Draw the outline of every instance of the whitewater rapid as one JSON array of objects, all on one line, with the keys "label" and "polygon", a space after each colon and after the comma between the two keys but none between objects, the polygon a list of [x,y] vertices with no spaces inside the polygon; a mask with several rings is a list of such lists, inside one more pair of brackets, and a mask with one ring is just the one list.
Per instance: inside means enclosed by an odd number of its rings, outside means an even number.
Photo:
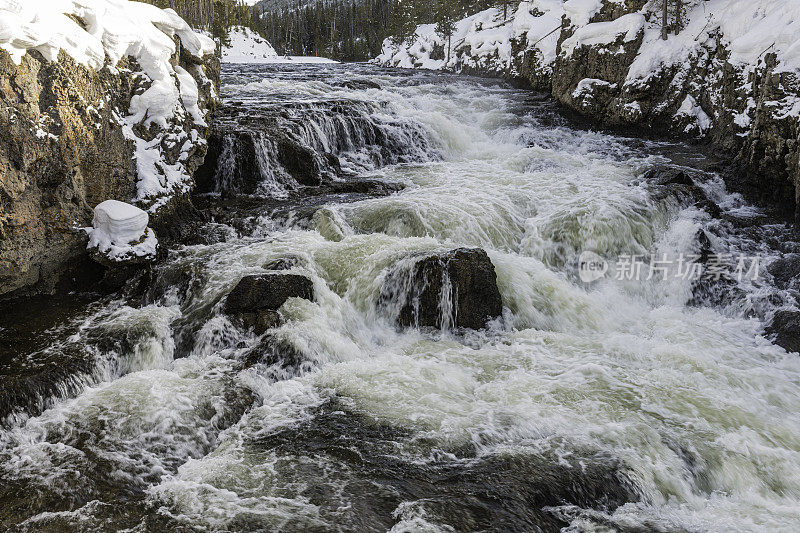
[{"label": "whitewater rapid", "polygon": [[[219,242],[186,246],[172,253],[161,274],[182,273],[142,306],[117,299],[81,318],[82,328],[64,343],[89,347],[88,335],[126,334],[126,342],[99,351],[105,363],[36,417],[19,416],[0,433],[0,523],[30,532],[49,528],[228,531],[455,531],[484,529],[597,531],[618,530],[709,531],[798,531],[800,525],[800,360],[762,337],[764,320],[788,298],[766,280],[742,285],[746,294],[731,304],[688,306],[692,282],[678,278],[581,282],[575,264],[584,249],[612,260],[621,254],[691,254],[699,229],[713,229],[715,248],[769,253],[759,242],[673,197],[656,198],[641,174],[658,162],[700,163],[702,156],[678,144],[624,138],[571,126],[548,102],[499,82],[438,74],[405,73],[363,66],[227,67],[223,90],[226,106],[287,107],[317,150],[334,151],[346,171],[406,185],[403,191],[381,197],[323,203],[306,216],[252,216],[250,233],[212,223]],[[495,266],[504,315],[482,331],[398,330],[376,304],[389,268],[409,254],[462,247],[484,247]],[[271,259],[297,257],[296,271],[313,279],[316,301],[289,299],[280,310],[286,322],[269,335],[304,358],[298,365],[241,363],[260,339],[235,327],[221,311],[225,296],[243,275],[260,273]],[[322,118],[310,120],[316,106],[335,101],[356,107],[407,145],[402,158],[356,142],[333,145]],[[729,214],[749,216],[756,212],[710,173],[702,186]],[[260,193],[282,200],[298,189],[269,175]]]}]

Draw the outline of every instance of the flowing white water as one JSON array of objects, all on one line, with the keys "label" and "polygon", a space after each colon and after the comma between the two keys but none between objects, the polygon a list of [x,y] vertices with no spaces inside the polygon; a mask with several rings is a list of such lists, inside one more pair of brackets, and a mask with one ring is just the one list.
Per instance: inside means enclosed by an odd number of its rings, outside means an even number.
[{"label": "flowing white water", "polygon": [[[414,122],[436,147],[437,157],[381,168],[380,177],[406,184],[406,190],[390,196],[324,206],[311,218],[311,226],[264,227],[259,235],[183,249],[174,260],[192,268],[199,281],[183,304],[169,300],[112,320],[162,324],[157,317],[204,316],[188,357],[173,361],[169,326],[152,327],[152,346],[124,362],[113,377],[3,433],[1,477],[22,494],[43,494],[61,512],[47,513],[33,505],[24,526],[35,531],[54,523],[89,528],[103,524],[98,502],[111,502],[103,491],[121,485],[144,495],[150,512],[172,526],[211,531],[294,530],[379,530],[387,522],[397,531],[447,531],[464,527],[428,497],[385,497],[389,468],[376,478],[372,454],[412,472],[442,466],[468,471],[489,459],[558,466],[576,474],[605,457],[638,495],[618,508],[601,511],[574,505],[558,505],[546,511],[572,525],[571,531],[607,531],[609,527],[699,531],[798,531],[800,523],[800,361],[760,336],[763,326],[748,304],[733,308],[687,307],[691,282],[679,278],[581,283],[574,264],[583,249],[611,258],[624,253],[689,253],[709,215],[671,199],[655,200],[638,177],[662,147],[646,143],[634,149],[626,140],[560,125],[546,106],[526,102],[525,92],[471,79],[361,71],[382,88],[346,89],[331,80],[355,75],[343,67],[317,67],[299,71],[229,73],[226,96],[272,102],[363,101],[382,109],[387,123]],[[456,333],[395,329],[377,303],[390,268],[412,252],[483,246],[494,264],[505,308],[503,317],[481,332]],[[293,271],[312,277],[317,301],[291,299],[280,309],[286,322],[271,334],[312,361],[293,372],[277,365],[243,368],[238,361],[258,340],[234,327],[220,312],[222,298],[243,275],[262,272],[265,262],[289,255],[300,258]],[[742,203],[716,183],[707,185],[733,208]],[[358,142],[340,152],[344,166],[359,159]],[[393,503],[391,510],[369,504],[380,496]],[[358,443],[336,444],[350,430]],[[548,482],[523,476],[520,487]],[[86,476],[80,471],[99,466],[102,473]],[[159,530],[143,518],[140,530]],[[752,286],[753,299],[769,288]],[[531,526],[522,522],[505,526],[522,530]],[[477,480],[492,490],[490,476]]]}]

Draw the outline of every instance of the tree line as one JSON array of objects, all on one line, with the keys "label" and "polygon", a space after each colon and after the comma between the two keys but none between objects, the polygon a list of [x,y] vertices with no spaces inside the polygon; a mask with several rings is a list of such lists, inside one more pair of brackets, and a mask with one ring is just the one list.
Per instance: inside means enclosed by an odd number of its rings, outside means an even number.
[{"label": "tree line", "polygon": [[448,41],[446,53],[450,51],[450,38],[455,29],[455,23],[464,17],[494,6],[500,7],[506,17],[511,15],[515,3],[505,0],[319,0],[263,0],[251,8],[241,0],[138,0],[164,8],[172,8],[193,27],[207,31],[221,44],[229,44],[229,29],[234,26],[247,26],[266,38],[279,53],[290,55],[316,55],[344,61],[364,61],[379,55],[384,39],[391,38],[397,43],[409,42],[419,24],[435,23],[437,32]]},{"label": "tree line", "polygon": [[163,9],[171,8],[194,28],[207,31],[219,44],[229,44],[229,30],[235,26],[253,26],[252,9],[241,0],[135,0],[151,4]]},{"label": "tree line", "polygon": [[409,41],[420,24],[435,23],[437,32],[448,41],[454,31],[456,22],[462,18],[493,6],[502,7],[505,16],[511,16],[511,7],[517,4],[504,0],[320,0],[312,4],[279,4],[280,0],[262,0],[255,8],[256,27],[279,52],[291,55],[317,55],[345,61],[363,61],[374,57],[380,53],[383,40],[390,38],[399,43]]}]

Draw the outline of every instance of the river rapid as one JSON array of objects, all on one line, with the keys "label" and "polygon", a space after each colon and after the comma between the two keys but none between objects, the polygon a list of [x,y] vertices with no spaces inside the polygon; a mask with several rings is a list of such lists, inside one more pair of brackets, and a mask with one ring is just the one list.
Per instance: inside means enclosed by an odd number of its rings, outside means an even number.
[{"label": "river rapid", "polygon": [[[676,257],[701,249],[760,257],[765,266],[787,247],[787,229],[727,190],[702,153],[678,143],[629,138],[588,130],[559,115],[550,101],[498,81],[355,65],[251,66],[224,67],[222,123],[228,131],[256,131],[255,151],[263,180],[248,189],[232,172],[239,149],[233,136],[222,142],[220,167],[195,202],[215,214],[195,243],[172,250],[144,289],[93,300],[42,331],[13,361],[50,372],[12,400],[0,429],[0,527],[15,531],[559,531],[800,531],[800,358],[765,340],[762,328],[776,309],[794,306],[794,292],[773,282],[769,273],[710,289],[678,276],[617,280],[612,269],[622,253]],[[481,246],[495,267],[504,312],[484,330],[399,328],[378,302],[389,271],[410,254]],[[315,302],[292,298],[280,308],[284,323],[268,333],[269,343],[236,325],[223,313],[224,297],[244,275],[262,273],[270,261],[286,257],[314,283]],[[280,167],[269,132],[257,132],[265,117],[313,150],[332,182],[367,178],[397,185],[378,194],[306,188]],[[642,178],[649,169],[664,165],[687,171],[719,213]],[[589,284],[581,280],[575,265],[585,249],[610,261],[608,275]]]}]

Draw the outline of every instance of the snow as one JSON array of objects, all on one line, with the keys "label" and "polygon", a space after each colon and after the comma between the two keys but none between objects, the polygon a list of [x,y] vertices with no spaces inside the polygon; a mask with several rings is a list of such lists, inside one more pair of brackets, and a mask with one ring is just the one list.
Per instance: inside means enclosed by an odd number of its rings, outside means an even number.
[{"label": "snow", "polygon": [[729,62],[742,69],[745,75],[755,69],[768,53],[775,53],[778,61],[776,72],[787,71],[800,72],[800,3],[796,0],[691,0],[687,3],[686,26],[678,35],[669,34],[666,41],[661,39],[660,25],[655,21],[648,25],[640,51],[629,71],[626,84],[640,85],[662,69],[688,62],[704,43],[712,43],[716,34],[721,33],[722,41],[730,52]]},{"label": "snow", "polygon": [[268,41],[263,38],[251,29],[246,27],[233,27],[229,34],[230,44],[221,48],[221,61],[224,63],[262,63],[278,57],[277,53]]},{"label": "snow", "polygon": [[602,8],[602,0],[569,0],[564,3],[564,10],[572,25],[580,27],[587,25],[592,17]]},{"label": "snow", "polygon": [[575,49],[581,46],[594,46],[610,44],[614,43],[620,36],[624,36],[624,42],[632,41],[642,32],[645,24],[645,17],[639,13],[629,13],[609,22],[598,22],[579,27],[570,38],[566,39],[562,44],[562,52],[568,58]]},{"label": "snow", "polygon": [[616,85],[604,80],[592,78],[585,78],[580,80],[572,94],[572,98],[579,98],[588,93],[592,93],[595,86],[603,86],[614,89]]},{"label": "snow", "polygon": [[272,64],[277,63],[282,64],[321,63],[339,63],[336,61],[326,58],[311,56],[280,56],[274,49],[268,41],[249,28],[243,27],[236,27],[231,30],[230,37],[230,45],[222,48],[221,62],[235,64]]},{"label": "snow", "polygon": [[157,239],[152,229],[148,228],[149,216],[146,212],[130,204],[114,200],[107,200],[95,206],[92,228],[87,228],[90,237],[87,248],[96,250],[113,261],[121,261],[136,258],[152,259],[156,256]]},{"label": "snow", "polygon": [[[61,50],[79,63],[95,69],[107,68],[114,73],[121,58],[131,56],[141,68],[140,77],[145,89],[131,98],[128,115],[117,120],[127,138],[135,143],[135,156],[138,173],[137,200],[152,203],[151,211],[157,209],[169,195],[186,190],[192,178],[181,165],[169,167],[160,163],[163,158],[161,143],[172,123],[188,114],[197,128],[206,126],[198,101],[199,91],[194,77],[183,68],[173,65],[171,60],[176,52],[176,36],[187,53],[199,60],[215,51],[214,40],[195,31],[171,9],[163,10],[145,3],[123,0],[0,0],[0,47],[9,53],[15,63],[20,64],[27,51],[37,50],[49,61],[57,61]],[[163,131],[149,142],[135,136],[135,125],[148,129],[154,124]],[[197,142],[202,141],[195,130],[190,136]],[[199,66],[197,76],[205,77]]]},{"label": "snow", "polygon": [[709,130],[712,124],[712,120],[703,110],[697,102],[695,98],[688,94],[682,104],[676,113],[676,117],[680,118],[685,117],[689,117],[691,121],[686,127],[684,131],[689,134],[694,128],[698,129],[700,133],[704,133]]}]

